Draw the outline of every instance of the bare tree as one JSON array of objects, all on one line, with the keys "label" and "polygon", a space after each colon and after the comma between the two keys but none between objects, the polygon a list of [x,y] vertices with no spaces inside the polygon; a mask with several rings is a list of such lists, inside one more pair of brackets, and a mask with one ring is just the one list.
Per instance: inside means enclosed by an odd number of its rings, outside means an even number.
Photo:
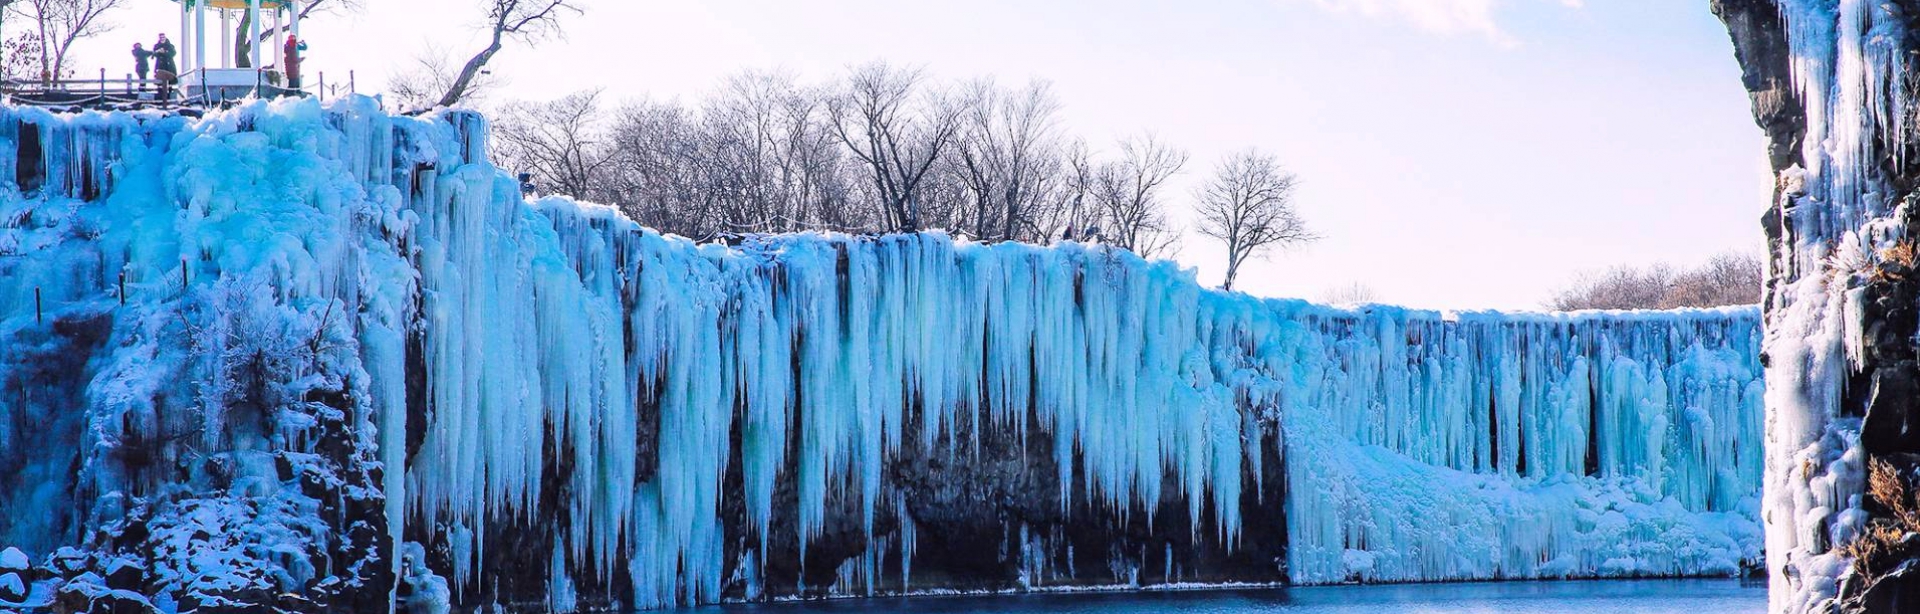
[{"label": "bare tree", "polygon": [[939,92],[928,92],[921,89],[922,73],[917,69],[898,69],[881,62],[853,68],[841,93],[835,97],[828,110],[835,134],[870,175],[872,185],[886,212],[886,229],[912,232],[922,228],[923,184],[957,132],[961,107]]},{"label": "bare tree", "polygon": [[1087,238],[1086,234],[1098,223],[1102,210],[1095,194],[1100,169],[1084,140],[1075,139],[1061,149],[1059,165],[1051,181],[1056,184],[1052,205],[1036,212],[1034,219],[1040,239],[1058,238],[1068,240]]},{"label": "bare tree", "polygon": [[577,0],[486,0],[488,7],[488,21],[490,28],[489,44],[466,62],[438,101],[438,106],[451,107],[466,99],[475,81],[492,58],[501,50],[508,39],[516,39],[531,43],[547,35],[559,32],[561,16],[570,13],[581,13]]},{"label": "bare tree", "polygon": [[1667,309],[1757,304],[1761,295],[1763,268],[1762,260],[1750,254],[1731,253],[1716,256],[1700,267],[1678,271],[1666,264],[1657,264],[1646,268],[1616,267],[1598,274],[1584,276],[1571,287],[1558,291],[1546,305],[1551,309],[1561,311],[1596,309]]},{"label": "bare tree", "polygon": [[643,101],[624,106],[613,121],[612,136],[615,150],[606,182],[607,196],[638,223],[666,232],[704,239],[718,231],[713,210],[717,207],[716,191],[710,189],[712,172],[702,127],[694,113],[676,104]]},{"label": "bare tree", "polygon": [[[43,46],[38,34],[37,30],[28,30],[0,40],[0,80],[14,81],[35,80],[41,73],[40,62]],[[0,19],[15,12],[20,5],[14,4],[12,8],[7,8],[0,4]],[[0,28],[0,32],[5,32],[4,28]]]},{"label": "bare tree", "polygon": [[502,166],[531,174],[536,184],[546,191],[582,199],[598,200],[597,188],[604,170],[612,164],[613,156],[600,124],[600,90],[591,90],[573,94],[547,103],[515,103],[507,105],[502,111],[493,132]]},{"label": "bare tree", "polygon": [[1125,139],[1120,145],[1120,158],[1103,165],[1095,176],[1093,194],[1102,211],[1102,222],[1106,227],[1099,236],[1115,245],[1149,258],[1168,254],[1175,247],[1178,231],[1167,217],[1164,190],[1166,183],[1184,167],[1188,159],[1186,152],[1165,144],[1152,135]]},{"label": "bare tree", "polygon": [[1359,282],[1355,282],[1331,288],[1322,294],[1321,301],[1326,304],[1337,306],[1351,306],[1376,302],[1379,300],[1377,292],[1369,285]]},{"label": "bare tree", "polygon": [[30,45],[35,48],[31,54],[35,58],[40,54],[37,49],[38,39],[30,33],[25,33],[8,38],[4,37],[8,20],[21,12],[21,0],[0,0],[0,68],[9,71],[5,78],[15,78],[12,73],[23,72],[18,70],[23,48]]},{"label": "bare tree", "polygon": [[127,0],[24,0],[34,18],[36,34],[40,43],[40,66],[43,77],[58,78],[71,72],[67,57],[75,42],[110,31],[115,25],[103,18],[106,14],[123,6]]},{"label": "bare tree", "polygon": [[[390,76],[387,86],[387,92],[402,108],[417,109],[427,109],[437,105],[441,97],[450,88],[458,75],[450,57],[442,47],[432,47],[413,59],[413,66]],[[494,92],[500,82],[490,71],[482,71],[469,83],[463,100],[470,104],[482,102]]]},{"label": "bare tree", "polygon": [[1725,253],[1713,257],[1701,266],[1683,271],[1674,276],[1671,287],[1664,299],[1662,308],[1707,307],[1759,304],[1763,285],[1764,263],[1759,257],[1749,253]]},{"label": "bare tree", "polygon": [[1047,82],[1036,81],[1019,91],[1007,91],[986,80],[976,82],[969,91],[956,144],[961,179],[970,194],[973,206],[972,227],[976,235],[1010,241],[1018,238],[1045,239],[1032,215],[1046,205],[1061,163],[1060,147],[1056,133],[1059,105]]},{"label": "bare tree", "polygon": [[1272,156],[1255,150],[1247,150],[1230,156],[1219,164],[1212,178],[1198,190],[1196,208],[1199,218],[1198,231],[1226,244],[1228,264],[1222,288],[1231,291],[1243,262],[1261,256],[1272,248],[1307,242],[1316,238],[1299,215],[1293,201],[1297,182],[1296,176],[1283,170]]}]

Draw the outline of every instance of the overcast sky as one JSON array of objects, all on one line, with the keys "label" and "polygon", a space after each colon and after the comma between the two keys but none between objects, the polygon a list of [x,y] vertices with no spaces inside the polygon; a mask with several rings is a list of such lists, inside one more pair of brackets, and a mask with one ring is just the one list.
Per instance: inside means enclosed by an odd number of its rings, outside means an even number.
[{"label": "overcast sky", "polygon": [[[1249,147],[1267,149],[1301,177],[1300,208],[1323,240],[1249,265],[1238,285],[1252,294],[1317,298],[1333,288],[1362,282],[1384,302],[1442,308],[1534,308],[1578,274],[1617,264],[1693,263],[1725,250],[1761,251],[1759,219],[1770,190],[1762,133],[1753,125],[1726,33],[1701,0],[1215,0],[1205,2],[978,0],[586,0],[587,15],[570,20],[566,39],[507,49],[494,63],[509,85],[499,98],[549,99],[583,88],[604,87],[613,98],[695,98],[745,68],[786,68],[806,78],[825,77],[872,58],[923,66],[936,76],[958,79],[992,75],[1009,84],[1047,78],[1063,101],[1065,128],[1098,146],[1146,130],[1188,150],[1193,158],[1176,193],[1184,208],[1193,182],[1229,152]],[[363,0],[365,11],[308,21],[309,67],[337,83],[352,69],[363,93],[431,46],[464,58],[480,45],[478,0]],[[177,7],[167,0],[130,0],[117,29],[80,49],[79,74],[103,64],[123,73],[127,46],[178,29]],[[1178,258],[1210,285],[1219,282],[1223,251],[1190,233]]]}]

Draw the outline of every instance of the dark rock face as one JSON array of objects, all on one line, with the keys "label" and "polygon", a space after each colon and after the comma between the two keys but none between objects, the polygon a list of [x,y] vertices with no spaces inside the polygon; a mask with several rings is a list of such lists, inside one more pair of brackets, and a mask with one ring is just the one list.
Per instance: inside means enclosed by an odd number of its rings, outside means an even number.
[{"label": "dark rock face", "polygon": [[1750,93],[1755,119],[1769,137],[1769,158],[1776,172],[1801,163],[1801,147],[1806,131],[1805,109],[1793,86],[1790,71],[1790,51],[1781,14],[1775,0],[1712,0],[1711,10],[1728,25],[1743,74],[1743,83]]},{"label": "dark rock face", "polygon": [[[1248,454],[1262,454],[1261,475],[1254,475],[1251,463],[1243,476],[1242,518],[1252,518],[1235,544],[1222,543],[1211,510],[1203,512],[1201,527],[1192,525],[1187,504],[1170,479],[1157,509],[1118,511],[1083,497],[1078,489],[1063,503],[1052,433],[1036,428],[1022,438],[1010,428],[958,429],[959,450],[942,445],[930,450],[910,442],[887,474],[888,493],[903,501],[914,544],[910,578],[900,578],[897,546],[873,563],[880,572],[871,586],[835,587],[839,567],[869,552],[858,503],[850,498],[834,503],[824,535],[810,542],[803,558],[797,542],[797,495],[788,479],[777,495],[793,504],[776,507],[763,598],[822,597],[838,594],[896,594],[929,588],[963,591],[999,591],[1049,587],[1123,587],[1185,582],[1285,584],[1284,466],[1280,461],[1277,420],[1263,420],[1265,435],[1259,447],[1248,446]],[[900,516],[877,517],[874,541],[897,544],[904,536]],[[730,557],[741,554],[747,538],[744,509],[730,513]],[[737,581],[726,588],[729,598],[746,598],[746,585]],[[977,437],[977,446],[964,443]]]}]

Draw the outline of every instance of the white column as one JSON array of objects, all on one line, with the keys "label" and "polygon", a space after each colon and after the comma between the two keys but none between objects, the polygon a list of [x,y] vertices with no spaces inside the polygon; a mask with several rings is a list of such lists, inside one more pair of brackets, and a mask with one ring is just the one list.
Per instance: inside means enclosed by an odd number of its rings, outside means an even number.
[{"label": "white column", "polygon": [[204,71],[206,64],[206,46],[205,42],[206,14],[206,0],[195,0],[195,33],[192,39],[194,58],[193,66]]},{"label": "white column", "polygon": [[261,48],[261,31],[262,27],[260,9],[262,0],[249,0],[248,5],[250,31],[248,35],[250,39],[250,62],[253,69],[257,70],[261,68],[262,55]]},{"label": "white column", "polygon": [[301,12],[302,0],[289,0],[288,7],[290,19],[291,33],[294,37],[298,38],[300,34]]},{"label": "white column", "polygon": [[231,11],[224,9],[219,9],[221,19],[220,38],[221,43],[220,52],[221,60],[219,65],[223,68],[233,68],[233,51],[234,47],[231,40],[233,29]]},{"label": "white column", "polygon": [[284,40],[279,34],[284,24],[282,11],[278,10],[273,11],[272,35],[268,39],[272,47],[275,59],[274,66],[284,73],[286,66],[285,61]]},{"label": "white column", "polygon": [[176,67],[182,73],[191,69],[190,57],[184,51],[191,49],[192,41],[189,18],[190,14],[187,3],[182,2],[181,7],[180,22],[181,26],[178,37],[180,41],[176,46],[177,51]]}]

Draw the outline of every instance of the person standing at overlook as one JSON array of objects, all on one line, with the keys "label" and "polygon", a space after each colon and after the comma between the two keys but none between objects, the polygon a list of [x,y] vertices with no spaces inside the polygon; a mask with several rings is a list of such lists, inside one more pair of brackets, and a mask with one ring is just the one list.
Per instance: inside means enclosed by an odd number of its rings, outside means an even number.
[{"label": "person standing at overlook", "polygon": [[159,83],[160,100],[165,100],[170,97],[172,84],[177,80],[177,66],[175,60],[177,50],[164,33],[160,33],[151,51],[154,64],[154,74]]},{"label": "person standing at overlook", "polygon": [[132,52],[135,62],[135,73],[139,82],[139,88],[144,92],[150,69],[150,60],[154,53],[145,49],[137,42],[133,44]]},{"label": "person standing at overlook", "polygon": [[301,89],[301,69],[302,59],[299,54],[307,49],[307,45],[294,35],[288,35],[284,46],[285,72],[288,88],[296,90]]}]

